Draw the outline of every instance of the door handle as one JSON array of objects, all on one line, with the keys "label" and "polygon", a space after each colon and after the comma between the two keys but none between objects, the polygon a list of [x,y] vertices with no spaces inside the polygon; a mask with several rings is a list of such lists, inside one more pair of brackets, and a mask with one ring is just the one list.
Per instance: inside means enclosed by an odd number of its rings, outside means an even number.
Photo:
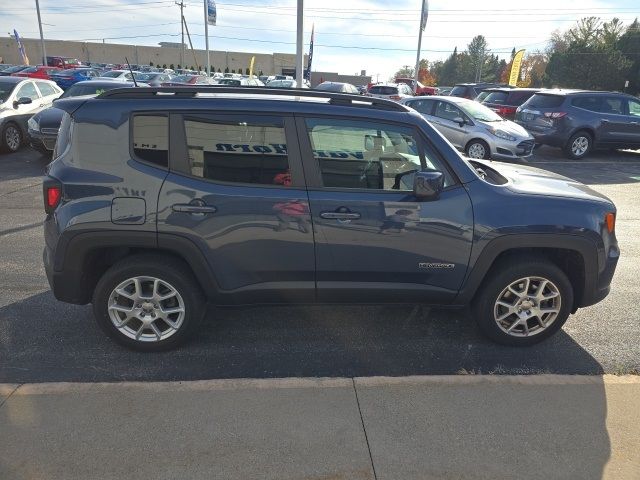
[{"label": "door handle", "polygon": [[609,123],[611,122],[607,119],[602,119],[601,122],[607,124],[605,123]]},{"label": "door handle", "polygon": [[201,214],[216,213],[217,209],[215,206],[207,205],[203,200],[199,199],[193,199],[190,203],[186,204],[175,204],[171,207],[174,212],[185,213],[197,214]]},{"label": "door handle", "polygon": [[324,219],[349,220],[358,219],[362,216],[358,213],[354,212],[321,212],[319,216]]}]

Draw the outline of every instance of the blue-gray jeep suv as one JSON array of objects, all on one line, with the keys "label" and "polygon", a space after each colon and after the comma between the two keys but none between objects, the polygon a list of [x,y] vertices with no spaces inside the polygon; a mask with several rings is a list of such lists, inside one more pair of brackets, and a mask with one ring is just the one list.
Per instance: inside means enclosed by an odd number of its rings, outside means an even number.
[{"label": "blue-gray jeep suv", "polygon": [[51,288],[58,300],[78,304],[92,303],[97,321],[107,334],[126,346],[146,351],[173,348],[194,332],[208,305],[315,303],[420,303],[460,307],[470,304],[479,327],[491,340],[510,345],[531,345],[559,331],[569,315],[606,297],[619,255],[615,232],[615,206],[605,197],[570,179],[529,167],[463,159],[450,144],[415,111],[383,99],[308,90],[213,87],[113,89],[97,97],[62,100],[55,105],[65,111],[52,161],[43,184],[46,214],[44,263]]}]

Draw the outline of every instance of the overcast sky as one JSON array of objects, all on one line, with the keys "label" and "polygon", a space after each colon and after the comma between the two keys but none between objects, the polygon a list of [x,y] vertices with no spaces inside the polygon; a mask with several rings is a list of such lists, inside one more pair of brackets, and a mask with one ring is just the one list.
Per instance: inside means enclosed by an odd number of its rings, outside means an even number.
[{"label": "overcast sky", "polygon": [[[474,35],[482,34],[487,38],[491,51],[507,58],[513,47],[531,51],[544,48],[552,30],[569,28],[582,16],[597,16],[607,19],[616,16],[628,24],[640,13],[640,0],[538,0],[534,1],[474,0],[431,0],[429,18],[423,40],[422,57],[430,60],[445,59],[456,45],[462,51]],[[421,0],[305,0],[305,52],[308,51],[312,24],[315,24],[313,70],[330,71],[352,74],[364,69],[370,74],[385,79],[402,66],[415,64]],[[45,38],[94,41],[146,45],[156,45],[160,41],[180,42],[180,26],[179,7],[171,0],[66,0],[63,7],[59,0],[40,0]],[[295,53],[296,0],[219,0],[218,5],[218,25],[210,28],[210,49],[261,53],[282,52]],[[34,0],[9,1],[1,0],[0,19],[7,30],[15,28],[21,36],[33,38],[39,36]],[[185,15],[196,48],[204,48],[203,2],[199,0],[185,0]]]}]

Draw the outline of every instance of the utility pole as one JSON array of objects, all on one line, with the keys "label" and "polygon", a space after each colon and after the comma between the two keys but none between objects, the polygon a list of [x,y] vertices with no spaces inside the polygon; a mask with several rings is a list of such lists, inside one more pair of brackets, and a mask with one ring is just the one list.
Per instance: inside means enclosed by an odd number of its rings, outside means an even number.
[{"label": "utility pole", "polygon": [[39,5],[39,0],[35,0],[36,5],[39,28],[41,43],[43,65],[45,66],[47,65],[46,52],[42,26],[40,10]]},{"label": "utility pole", "polygon": [[304,75],[303,66],[303,17],[304,19],[303,10],[303,0],[297,0],[297,29],[296,52],[296,85],[298,88],[302,88]]},{"label": "utility pole", "polygon": [[180,3],[176,2],[174,3],[180,7],[181,25],[181,37],[180,58],[180,65],[183,69],[184,67],[184,19],[183,10],[185,5],[183,0],[181,0]]},{"label": "utility pole", "polygon": [[426,26],[428,15],[428,4],[427,0],[423,0],[420,21],[419,30],[419,34],[417,50],[416,64],[414,74],[414,93],[417,92],[419,78],[419,74],[420,60],[421,50],[422,34]]}]

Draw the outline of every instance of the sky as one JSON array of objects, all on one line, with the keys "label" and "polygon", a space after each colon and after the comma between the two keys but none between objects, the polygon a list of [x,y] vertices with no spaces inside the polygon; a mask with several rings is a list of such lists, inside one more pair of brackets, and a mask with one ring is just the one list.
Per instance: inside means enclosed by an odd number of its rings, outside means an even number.
[{"label": "sky", "polygon": [[[490,50],[503,58],[508,58],[512,49],[543,50],[552,32],[569,28],[581,17],[596,16],[606,19],[617,17],[627,24],[640,14],[640,2],[636,0],[538,0],[534,1],[506,0],[430,0],[427,26],[423,36],[421,57],[430,60],[444,60],[456,46],[462,51],[473,37],[480,34],[487,38]],[[375,78],[385,80],[404,65],[415,66],[422,0],[304,0],[304,50],[308,52],[312,26],[316,26],[312,70],[354,74],[364,70]],[[157,46],[160,41],[180,42],[180,9],[173,0],[65,0],[39,0],[45,38],[89,41]],[[285,52],[296,53],[296,0],[218,0],[217,5],[217,25],[209,27],[210,49],[259,53]],[[16,29],[22,37],[35,38],[39,36],[35,0],[0,0],[0,22],[8,30]],[[195,47],[204,49],[204,9],[202,0],[184,0],[185,16]]]}]

